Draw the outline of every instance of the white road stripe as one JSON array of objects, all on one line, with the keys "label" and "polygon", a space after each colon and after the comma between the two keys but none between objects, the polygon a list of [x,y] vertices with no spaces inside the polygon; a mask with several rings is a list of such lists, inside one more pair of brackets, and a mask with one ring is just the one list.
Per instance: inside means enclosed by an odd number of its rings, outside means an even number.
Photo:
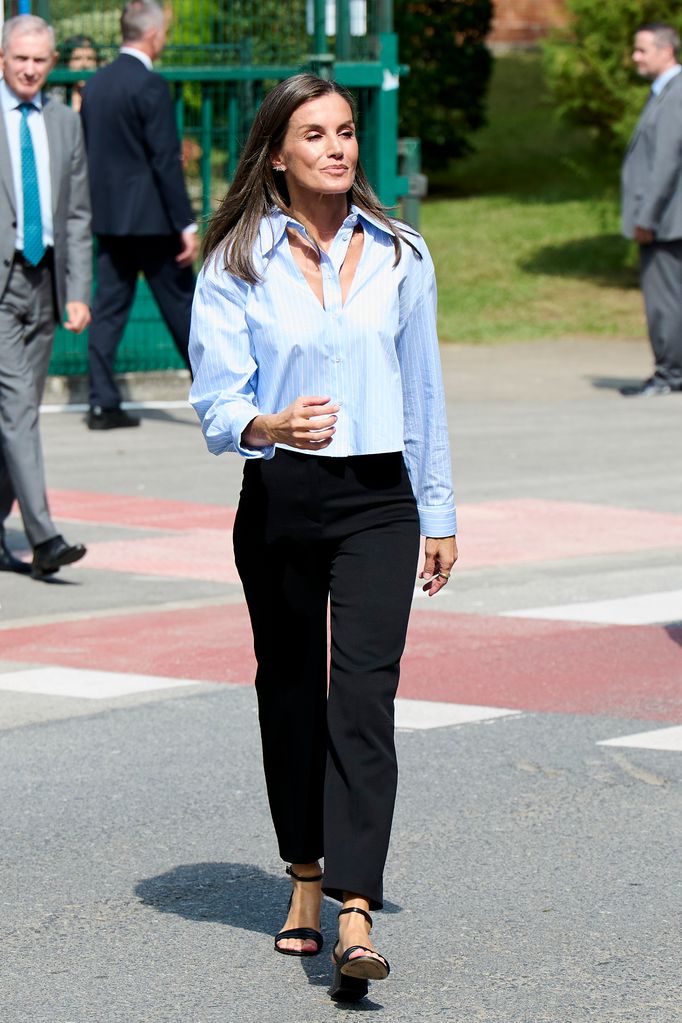
[{"label": "white road stripe", "polygon": [[682,622],[682,590],[676,590],[602,601],[570,604],[504,612],[502,616],[543,619],[622,625],[668,624]]},{"label": "white road stripe", "polygon": [[[29,693],[40,695],[92,699],[109,699],[138,693],[200,685],[205,683],[193,680],[58,667],[45,667],[0,673],[0,691]],[[487,721],[503,717],[520,715],[521,711],[501,708],[405,699],[396,699],[396,727],[403,730],[417,730],[454,726]],[[220,688],[239,688],[233,684],[221,684]]]},{"label": "white road stripe", "polygon": [[395,721],[396,727],[403,730],[418,730],[466,724],[490,720],[506,716],[519,715],[521,711],[498,708],[406,699],[398,698],[395,705],[396,710]]},{"label": "white road stripe", "polygon": [[[120,406],[125,410],[157,410],[190,409],[190,405],[187,399],[178,399],[174,400],[125,401]],[[82,403],[66,403],[64,404],[44,404],[40,406],[40,414],[69,413],[83,413],[89,411],[89,405]]]},{"label": "white road stripe", "polygon": [[629,735],[597,742],[598,745],[682,752],[682,725]]},{"label": "white road stripe", "polygon": [[91,699],[106,699],[138,693],[203,684],[195,681],[180,679],[55,667],[38,668],[0,673],[0,690],[18,692]]}]

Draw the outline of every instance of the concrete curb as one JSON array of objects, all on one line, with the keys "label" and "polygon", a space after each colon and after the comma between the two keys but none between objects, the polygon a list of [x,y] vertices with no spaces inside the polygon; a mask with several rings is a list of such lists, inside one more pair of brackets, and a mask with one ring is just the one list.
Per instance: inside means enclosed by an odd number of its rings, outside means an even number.
[{"label": "concrete curb", "polygon": [[[125,403],[136,403],[154,401],[186,401],[190,386],[190,373],[186,370],[165,370],[163,371],[137,372],[117,375],[116,379]],[[48,376],[43,399],[44,405],[53,405],[88,404],[88,378],[86,374],[76,376]]]}]

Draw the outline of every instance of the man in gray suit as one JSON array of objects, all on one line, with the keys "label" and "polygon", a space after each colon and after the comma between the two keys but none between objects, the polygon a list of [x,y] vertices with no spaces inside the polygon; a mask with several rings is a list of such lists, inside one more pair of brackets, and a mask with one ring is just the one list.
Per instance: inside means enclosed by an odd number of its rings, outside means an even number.
[{"label": "man in gray suit", "polygon": [[[64,317],[66,328],[80,334],[90,321],[91,255],[90,215],[86,165],[79,117],[71,110],[41,93],[56,56],[54,35],[50,26],[40,18],[24,14],[5,23],[2,36],[3,79],[0,83],[0,312],[0,571],[29,573],[40,579],[83,557],[86,548],[81,544],[70,545],[59,533],[49,513],[39,430],[39,409],[52,347],[55,321]],[[32,566],[14,557],[6,542],[4,524],[16,497],[28,539],[33,549]]]},{"label": "man in gray suit", "polygon": [[627,150],[622,169],[622,219],[624,235],[638,242],[640,254],[640,277],[644,298],[649,335],[655,362],[654,375],[639,385],[620,389],[628,396],[655,397],[682,391],[682,76],[678,56],[681,38],[671,26],[659,22],[642,25],[636,34],[632,58],[640,75],[652,81],[651,91]]}]

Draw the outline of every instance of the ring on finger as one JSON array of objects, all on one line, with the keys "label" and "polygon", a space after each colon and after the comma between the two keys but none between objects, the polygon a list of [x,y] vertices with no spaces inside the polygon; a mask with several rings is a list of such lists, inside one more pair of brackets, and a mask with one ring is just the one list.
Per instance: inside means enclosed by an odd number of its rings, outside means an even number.
[{"label": "ring on finger", "polygon": [[439,571],[436,576],[442,578],[447,582],[450,578],[451,573],[449,572]]}]

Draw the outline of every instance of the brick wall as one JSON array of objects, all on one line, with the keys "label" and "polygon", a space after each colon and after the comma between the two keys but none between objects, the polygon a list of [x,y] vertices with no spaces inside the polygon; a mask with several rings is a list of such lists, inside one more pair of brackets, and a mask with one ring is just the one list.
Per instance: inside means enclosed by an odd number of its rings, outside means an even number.
[{"label": "brick wall", "polygon": [[493,45],[510,46],[531,44],[546,34],[549,29],[563,23],[565,19],[565,6],[563,0],[495,0],[495,13],[492,31],[487,40]]}]

